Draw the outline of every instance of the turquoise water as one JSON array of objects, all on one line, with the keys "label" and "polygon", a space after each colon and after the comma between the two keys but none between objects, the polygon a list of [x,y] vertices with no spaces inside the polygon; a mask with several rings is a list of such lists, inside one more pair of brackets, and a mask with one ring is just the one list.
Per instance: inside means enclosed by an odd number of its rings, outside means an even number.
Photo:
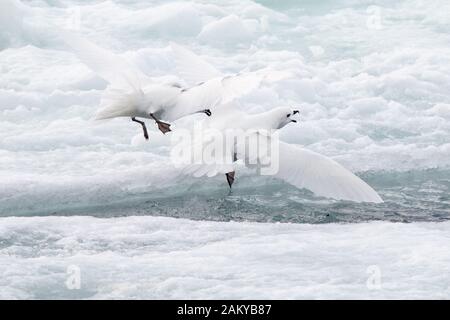
[{"label": "turquoise water", "polygon": [[134,191],[109,188],[104,188],[101,194],[88,194],[77,191],[76,195],[41,194],[34,198],[17,197],[3,202],[1,216],[86,215],[100,217],[117,217],[133,215],[148,215],[184,218],[197,220],[275,222],[316,223],[377,221],[382,220],[400,222],[429,221],[444,221],[450,219],[449,171],[429,169],[424,171],[392,172],[368,172],[361,176],[379,192],[386,203],[380,204],[360,204],[344,201],[335,201],[323,198],[318,198],[306,190],[299,190],[285,183],[269,178],[255,178],[243,177],[230,193],[224,180],[216,179],[205,184],[199,181],[188,187],[172,187],[161,190]]}]

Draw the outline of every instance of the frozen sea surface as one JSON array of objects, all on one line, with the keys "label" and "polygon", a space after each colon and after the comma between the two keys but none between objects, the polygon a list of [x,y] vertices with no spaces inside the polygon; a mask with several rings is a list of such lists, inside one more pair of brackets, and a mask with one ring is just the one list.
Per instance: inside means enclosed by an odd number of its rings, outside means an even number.
[{"label": "frozen sea surface", "polygon": [[[450,222],[436,223],[400,223],[378,222],[351,224],[290,224],[234,222],[199,222],[190,220],[158,217],[131,217],[104,219],[89,217],[46,217],[18,218],[2,218],[0,226],[0,274],[0,298],[88,298],[95,299],[118,298],[162,298],[185,299],[243,298],[256,299],[345,298],[439,298],[448,298],[450,294]],[[80,290],[69,290],[66,285],[75,270],[80,276]]]},{"label": "frozen sea surface", "polygon": [[[227,297],[266,298],[398,297],[449,298],[448,243],[450,208],[450,3],[445,0],[420,1],[349,0],[331,1],[152,1],[0,0],[0,268],[0,298],[100,298]],[[247,112],[260,112],[278,106],[296,106],[303,112],[301,125],[285,127],[280,133],[281,138],[331,157],[358,174],[379,192],[386,202],[378,205],[331,201],[267,177],[255,177],[249,172],[238,172],[233,192],[229,194],[224,176],[211,179],[192,179],[178,175],[171,166],[169,157],[170,135],[164,136],[151,127],[150,142],[144,143],[140,127],[123,118],[104,122],[91,121],[106,83],[90,72],[61,41],[58,31],[66,27],[118,54],[150,76],[175,75],[169,44],[172,40],[191,49],[224,72],[271,67],[292,72],[295,77],[257,90],[240,99]],[[70,291],[65,288],[66,270],[71,263],[81,267],[82,289]],[[379,266],[382,277],[382,290],[369,290],[366,285],[368,266]],[[203,117],[174,122],[175,130]]]}]

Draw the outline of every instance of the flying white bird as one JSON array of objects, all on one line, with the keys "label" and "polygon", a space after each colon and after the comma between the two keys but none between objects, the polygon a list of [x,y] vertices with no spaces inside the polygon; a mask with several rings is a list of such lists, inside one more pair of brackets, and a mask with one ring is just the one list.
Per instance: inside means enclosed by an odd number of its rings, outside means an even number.
[{"label": "flying white bird", "polygon": [[[185,173],[197,177],[205,176],[212,177],[218,174],[225,174],[230,189],[236,178],[236,170],[242,162],[248,167],[257,168],[268,163],[268,155],[274,151],[277,157],[278,167],[273,175],[299,188],[305,188],[320,196],[342,200],[379,203],[384,201],[368,184],[333,160],[327,157],[300,147],[277,140],[275,144],[260,144],[259,139],[266,140],[272,138],[273,130],[278,130],[291,123],[298,123],[295,117],[300,111],[282,107],[257,114],[247,114],[237,109],[235,104],[222,102],[221,106],[214,109],[214,115],[207,120],[208,128],[201,135],[200,140],[195,140],[181,145],[181,151],[188,155],[193,152],[193,156],[176,160],[177,155],[172,158],[179,162],[177,166]],[[177,52],[175,60],[177,64],[178,72],[184,79],[191,82],[219,78],[220,72],[196,55],[181,48],[175,48]],[[276,81],[284,79],[289,76],[280,72],[265,72],[264,76],[266,80]],[[221,141],[214,147],[212,142],[217,136],[219,132],[219,140],[231,134],[234,140],[230,144],[225,141]],[[192,161],[192,159],[203,159],[206,154],[210,161]],[[251,148],[249,144],[257,145],[259,149]],[[272,145],[276,146],[275,150],[268,150]],[[248,77],[250,83],[254,77]]]},{"label": "flying white bird", "polygon": [[[235,179],[235,171],[242,163],[251,168],[258,167],[267,162],[268,157],[274,157],[273,152],[275,152],[278,168],[272,173],[275,177],[283,180],[300,189],[304,188],[310,190],[316,195],[339,200],[348,200],[358,202],[367,202],[380,203],[384,201],[368,184],[333,160],[327,157],[292,144],[276,141],[276,149],[270,154],[267,145],[262,150],[259,142],[259,151],[255,148],[249,148],[249,143],[257,143],[257,139],[262,135],[266,135],[271,130],[278,130],[291,123],[296,123],[295,115],[300,111],[282,107],[273,109],[269,111],[257,114],[247,114],[229,106],[223,106],[227,110],[220,115],[220,110],[210,119],[209,128],[223,132],[227,130],[244,133],[248,139],[234,139],[241,142],[236,142],[229,144],[222,150],[215,150],[213,154],[218,155],[214,162],[202,163],[184,163],[182,167],[183,172],[197,177],[206,176],[210,177],[225,173],[230,189]],[[205,139],[201,141],[191,148],[194,153],[203,153],[212,144],[207,129],[204,135]],[[210,149],[208,155],[212,154]]]},{"label": "flying white bird", "polygon": [[[171,131],[169,123],[163,121],[174,121],[180,118],[197,113],[204,113],[211,117],[211,109],[219,104],[226,103],[250,91],[258,86],[265,80],[275,80],[281,75],[264,70],[225,76],[206,63],[202,64],[192,52],[172,43],[172,49],[179,65],[183,66],[184,75],[188,80],[201,79],[189,88],[183,88],[177,83],[162,83],[148,77],[119,56],[108,51],[72,33],[63,32],[64,40],[75,52],[81,61],[110,84],[103,95],[100,107],[96,115],[96,119],[107,119],[119,117],[130,117],[132,121],[139,123],[142,127],[145,139],[149,139],[145,122],[136,118],[144,118],[153,119],[164,134]],[[209,78],[204,80],[204,75]]]}]

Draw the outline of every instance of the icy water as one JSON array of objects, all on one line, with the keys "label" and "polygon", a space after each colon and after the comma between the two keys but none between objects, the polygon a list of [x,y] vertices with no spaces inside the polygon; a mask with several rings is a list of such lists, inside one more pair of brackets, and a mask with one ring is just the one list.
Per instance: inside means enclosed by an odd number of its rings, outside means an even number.
[{"label": "icy water", "polygon": [[384,220],[400,222],[427,221],[444,221],[450,218],[450,204],[448,170],[430,170],[421,171],[365,173],[361,176],[379,191],[385,202],[381,204],[362,204],[314,197],[311,193],[305,190],[299,190],[285,183],[269,178],[244,177],[230,193],[223,179],[214,179],[210,182],[199,181],[187,187],[171,187],[161,190],[125,190],[119,187],[106,189],[102,195],[96,192],[75,190],[69,198],[65,192],[59,194],[42,192],[35,196],[20,197],[19,195],[3,200],[2,216],[86,215],[100,217],[117,217],[131,215],[153,215],[201,220],[224,221],[287,222],[302,223],[357,222],[376,220]]},{"label": "icy water", "polygon": [[[450,194],[450,2],[442,0],[378,1],[147,1],[3,0],[0,5],[0,269],[0,298],[95,298],[234,297],[239,298],[426,297],[449,298],[448,290]],[[174,65],[169,47],[171,40],[189,48],[226,73],[269,66],[294,73],[294,78],[253,91],[239,101],[248,112],[260,112],[278,106],[296,106],[302,111],[302,124],[282,129],[281,139],[332,157],[367,181],[386,201],[382,204],[359,204],[322,199],[269,177],[255,177],[249,172],[239,172],[233,192],[229,193],[224,177],[195,179],[181,176],[171,168],[169,154],[170,138],[152,130],[149,143],[143,141],[141,130],[126,118],[97,123],[91,120],[106,84],[81,64],[60,39],[59,28],[70,28],[104,47],[119,54],[150,76],[174,75]],[[385,290],[370,291],[365,284],[369,265],[379,265],[386,279]],[[67,265],[79,265],[85,278],[81,290],[68,290],[64,283]],[[172,124],[174,129],[188,125],[185,119]],[[167,267],[173,264],[184,264],[185,270]],[[231,266],[239,260],[240,271]]]}]

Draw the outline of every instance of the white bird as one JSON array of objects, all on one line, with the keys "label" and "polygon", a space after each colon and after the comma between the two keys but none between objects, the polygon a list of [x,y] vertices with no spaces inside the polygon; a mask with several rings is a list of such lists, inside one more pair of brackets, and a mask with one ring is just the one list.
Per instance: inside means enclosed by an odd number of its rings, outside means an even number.
[{"label": "white bird", "polygon": [[[299,111],[284,107],[276,108],[266,112],[250,115],[229,106],[224,106],[225,112],[219,112],[210,120],[209,127],[203,135],[204,139],[198,142],[192,149],[194,153],[204,153],[206,145],[211,146],[211,140],[207,130],[218,130],[223,133],[228,130],[245,134],[249,139],[234,139],[240,141],[230,144],[223,150],[208,151],[208,157],[212,154],[221,155],[212,162],[204,163],[185,163],[181,166],[184,173],[197,177],[206,176],[210,177],[225,173],[230,189],[235,179],[235,171],[241,161],[248,167],[258,167],[267,162],[267,158],[275,156],[264,149],[257,152],[251,152],[248,143],[255,143],[258,136],[264,135],[271,130],[278,130],[290,123],[298,122],[294,117]],[[368,184],[333,160],[327,157],[295,145],[277,141],[275,152],[277,153],[278,168],[273,174],[276,178],[281,179],[300,189],[304,188],[310,190],[316,195],[339,200],[346,200],[358,202],[367,202],[380,203],[384,201]],[[219,148],[225,144],[219,143]],[[198,159],[202,157],[194,156]]]},{"label": "white bird", "polygon": [[191,80],[196,79],[200,81],[188,88],[183,88],[177,83],[159,83],[144,74],[120,57],[72,33],[64,32],[63,36],[66,43],[73,48],[80,60],[96,73],[110,84],[103,95],[100,107],[96,115],[96,119],[107,119],[119,117],[128,117],[142,126],[145,138],[148,139],[148,133],[145,123],[136,118],[146,118],[153,119],[157,124],[160,131],[164,133],[171,131],[169,123],[161,121],[174,121],[185,116],[197,113],[204,113],[211,116],[211,108],[222,103],[226,103],[246,93],[260,85],[264,79],[277,80],[266,70],[225,76],[207,63],[203,63],[192,53],[178,45],[172,44],[172,48],[178,64],[184,68],[184,76]]},{"label": "white bird", "polygon": [[[368,184],[333,160],[327,157],[301,147],[279,141],[275,141],[276,150],[269,150],[270,144],[261,145],[258,140],[263,136],[263,140],[272,139],[273,130],[279,130],[288,124],[297,122],[295,116],[299,111],[283,107],[277,108],[258,114],[248,114],[241,111],[232,103],[225,103],[215,109],[214,115],[207,121],[208,127],[201,135],[200,139],[181,144],[181,150],[187,157],[178,157],[178,154],[172,154],[172,159],[178,159],[176,164],[184,173],[198,177],[205,176],[212,177],[218,174],[225,174],[230,189],[235,181],[235,172],[241,161],[248,167],[258,168],[271,161],[269,153],[275,151],[278,164],[277,170],[271,174],[301,189],[305,188],[320,196],[342,200],[379,203],[384,201]],[[183,51],[178,54],[180,58],[176,59],[179,73],[185,78],[189,79],[198,74],[194,70],[202,70],[201,75],[206,80],[210,77],[217,77],[218,71],[193,53]],[[266,73],[275,81],[284,79],[288,75],[278,72]],[[192,159],[204,159],[205,154],[210,161],[192,161]],[[232,142],[220,141],[221,139],[232,136]],[[257,144],[258,150],[250,148],[249,144]],[[219,137],[219,142],[214,145],[211,141]]]}]

